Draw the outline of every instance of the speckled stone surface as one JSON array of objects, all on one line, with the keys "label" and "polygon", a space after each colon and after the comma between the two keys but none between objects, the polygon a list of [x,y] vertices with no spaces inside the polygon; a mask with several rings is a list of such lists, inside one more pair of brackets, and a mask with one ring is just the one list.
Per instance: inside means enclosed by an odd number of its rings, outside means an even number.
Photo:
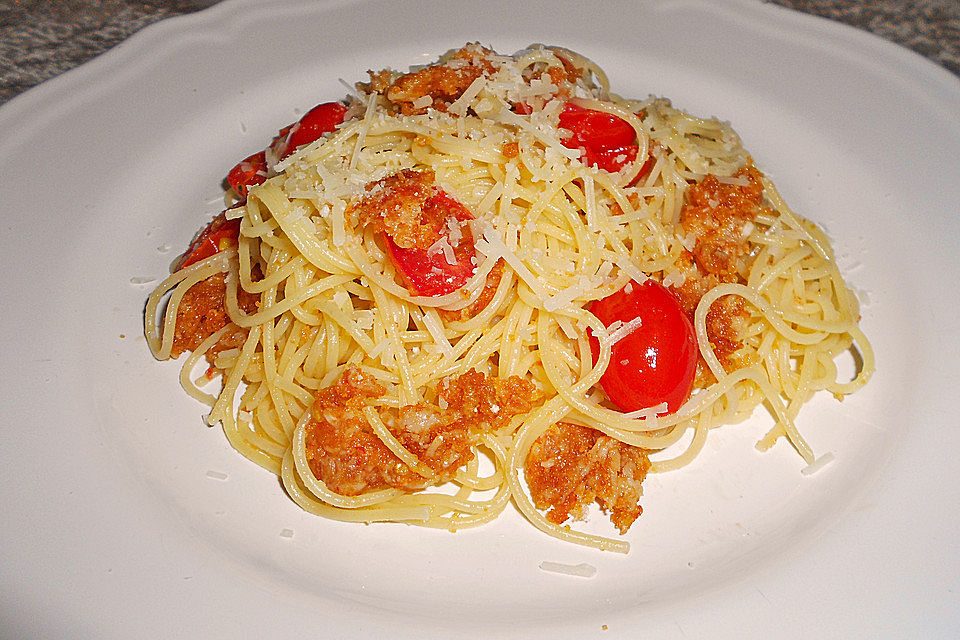
[{"label": "speckled stone surface", "polygon": [[[144,26],[169,17],[193,12],[215,4],[219,0],[0,0],[0,104],[37,84],[82,63],[111,48]],[[893,42],[906,46],[960,76],[960,0],[763,0],[795,10],[839,21],[874,33]]]},{"label": "speckled stone surface", "polygon": [[143,27],[168,17],[191,13],[216,4],[218,0],[0,0],[0,104],[35,85],[85,62],[116,45]]},{"label": "speckled stone surface", "polygon": [[955,74],[960,76],[960,0],[868,0],[764,0],[794,10],[835,20],[873,33],[886,39],[906,47],[939,64]]}]

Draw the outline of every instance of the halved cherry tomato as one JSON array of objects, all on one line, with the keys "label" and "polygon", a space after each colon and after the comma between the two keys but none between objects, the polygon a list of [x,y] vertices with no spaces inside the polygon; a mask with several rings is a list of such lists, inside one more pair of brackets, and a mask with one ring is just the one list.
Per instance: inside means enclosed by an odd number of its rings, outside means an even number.
[{"label": "halved cherry tomato", "polygon": [[[631,283],[622,290],[592,304],[589,310],[608,327],[617,320],[625,323],[640,317],[640,326],[613,344],[610,363],[599,381],[610,400],[624,413],[667,403],[667,413],[675,412],[689,396],[692,390],[698,356],[697,341],[692,323],[675,298],[665,287],[653,280],[648,280],[642,284]],[[590,334],[591,351],[595,362],[599,354],[599,341]]]},{"label": "halved cherry tomato", "polygon": [[593,166],[597,166],[606,171],[613,173],[617,172],[627,164],[634,161],[638,152],[638,146],[634,144],[626,146],[599,149],[587,148],[585,156],[588,165]]},{"label": "halved cherry tomato", "polygon": [[[282,129],[272,144],[279,145],[277,154],[284,158],[298,147],[314,141],[325,133],[335,130],[336,126],[343,122],[347,110],[346,106],[338,102],[331,102],[318,105],[305,114],[298,122]],[[225,215],[221,212],[191,244],[181,258],[178,270],[189,266],[220,251],[226,243],[237,244],[240,225],[240,220],[226,220]],[[227,181],[231,188],[241,199],[245,200],[250,187],[265,182],[267,174],[266,151],[261,151],[246,158],[231,169],[227,177]]]},{"label": "halved cherry tomato", "polygon": [[593,149],[602,149],[622,147],[636,143],[636,133],[632,126],[621,118],[605,112],[584,108],[569,102],[564,105],[559,117],[559,123],[561,128],[571,131],[573,136],[564,140],[564,145],[570,147],[582,146]]},{"label": "halved cherry tomato", "polygon": [[282,150],[278,155],[283,158],[291,154],[299,147],[314,141],[318,139],[325,133],[334,131],[343,121],[348,108],[340,102],[328,102],[316,106],[309,111],[296,123],[290,127]]},{"label": "halved cherry tomato", "polygon": [[[567,148],[583,148],[585,152],[583,159],[588,166],[595,166],[612,173],[619,171],[626,165],[635,161],[639,148],[634,128],[624,120],[612,114],[581,107],[573,103],[566,103],[559,117],[559,123],[561,128],[571,131],[573,135],[560,141]],[[649,154],[633,183],[641,179],[652,169],[653,157]]]},{"label": "halved cherry tomato", "polygon": [[[443,252],[430,252],[429,250],[398,247],[387,234],[383,234],[389,255],[404,283],[413,294],[424,296],[434,296],[445,295],[463,287],[476,270],[475,249],[474,241],[466,228],[461,238],[456,244],[451,243],[456,264],[451,264]],[[458,202],[442,191],[428,199],[428,206],[435,206],[448,213],[447,218],[452,217],[462,222],[473,218],[470,212]]]},{"label": "halved cherry tomato", "polygon": [[182,269],[217,253],[224,248],[224,243],[231,243],[236,245],[239,233],[240,219],[227,220],[224,213],[220,213],[192,243],[181,259],[178,269]]},{"label": "halved cherry tomato", "polygon": [[[309,111],[297,122],[281,129],[271,144],[281,159],[289,155],[299,147],[314,141],[325,133],[334,131],[337,126],[342,123],[347,110],[346,106],[338,102],[331,102],[318,105]],[[245,198],[250,187],[265,182],[267,175],[266,151],[261,151],[246,158],[232,168],[227,177],[227,181],[231,188],[241,199]]]},{"label": "halved cherry tomato", "polygon": [[245,198],[250,187],[265,182],[267,175],[267,165],[265,152],[261,151],[246,158],[235,166],[228,174],[227,181],[233,191],[241,198]]},{"label": "halved cherry tomato", "polygon": [[[626,165],[635,161],[639,148],[634,128],[619,117],[603,112],[584,108],[572,103],[566,103],[559,117],[560,127],[573,132],[572,136],[562,139],[561,143],[568,148],[584,149],[583,161],[589,166],[595,166],[612,173],[618,172]],[[650,153],[631,184],[634,184],[647,175],[652,168],[654,159]],[[534,110],[528,104],[521,102],[513,104],[514,112],[523,115],[529,115]]]}]

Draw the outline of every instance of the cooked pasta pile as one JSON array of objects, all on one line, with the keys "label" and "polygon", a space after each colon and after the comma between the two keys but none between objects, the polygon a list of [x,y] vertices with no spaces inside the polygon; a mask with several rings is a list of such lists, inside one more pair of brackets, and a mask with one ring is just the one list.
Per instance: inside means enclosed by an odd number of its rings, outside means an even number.
[{"label": "cooked pasta pile", "polygon": [[[611,93],[603,71],[577,53],[535,45],[510,57],[469,44],[423,69],[378,72],[335,108],[337,122],[307,144],[284,150],[299,128],[282,131],[256,167],[237,165],[253,178],[235,190],[237,201],[216,224],[238,224],[238,234],[182,265],[149,296],[145,327],[151,350],[161,360],[187,352],[180,380],[190,395],[211,407],[206,421],[221,426],[232,445],[246,457],[281,477],[290,497],[310,513],[353,522],[395,521],[454,530],[488,523],[513,502],[530,522],[556,538],[625,553],[627,542],[577,531],[564,523],[597,502],[623,533],[638,515],[643,475],[681,468],[699,453],[711,428],[743,421],[762,403],[774,420],[759,449],[785,439],[809,465],[816,456],[793,424],[801,406],[820,390],[842,397],[867,383],[874,366],[872,350],[858,327],[859,303],[842,279],[827,238],[815,225],[792,212],[753,162],[729,124],[680,112],[664,99],[627,100]],[[598,319],[600,301],[633,297],[646,288],[666,291],[695,336],[690,382],[676,406],[656,398],[625,407],[606,383],[616,377],[629,388],[653,388],[617,349],[656,323],[645,318]],[[852,349],[861,365],[852,380],[839,379],[836,359]]]}]

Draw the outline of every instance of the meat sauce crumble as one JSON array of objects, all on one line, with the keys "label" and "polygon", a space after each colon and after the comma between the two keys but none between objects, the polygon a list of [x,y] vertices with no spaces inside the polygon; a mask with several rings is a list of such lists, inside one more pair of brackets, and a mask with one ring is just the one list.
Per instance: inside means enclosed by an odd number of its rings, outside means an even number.
[{"label": "meat sauce crumble", "polygon": [[530,411],[539,399],[539,394],[530,382],[516,376],[503,379],[487,376],[473,370],[441,382],[437,389],[437,402],[422,402],[395,410],[377,406],[378,414],[394,437],[434,473],[433,477],[425,477],[408,466],[387,447],[372,429],[363,411],[385,393],[385,389],[369,374],[358,368],[349,368],[332,385],[317,392],[306,434],[306,456],[313,475],[335,493],[352,496],[379,489],[390,488],[415,491],[452,480],[458,469],[471,460],[481,433],[502,428],[515,416]]},{"label": "meat sauce crumble", "polygon": [[[226,273],[217,273],[199,282],[186,291],[177,309],[175,329],[171,352],[171,357],[176,358],[185,352],[196,350],[204,340],[227,325],[231,322],[225,306],[226,292]],[[216,354],[227,349],[242,346],[247,334],[247,330],[238,328],[236,332],[229,332],[207,351],[207,358],[212,361]],[[238,301],[240,309],[246,313],[256,312],[260,294],[251,294],[238,287]]]},{"label": "meat sauce crumble", "polygon": [[[746,166],[737,171],[732,177],[735,182],[722,182],[716,176],[710,175],[690,187],[687,204],[681,210],[681,224],[684,231],[693,234],[695,241],[693,250],[682,253],[677,266],[685,276],[683,284],[672,286],[671,290],[691,319],[700,300],[707,291],[723,283],[744,283],[740,268],[752,249],[747,239],[749,227],[762,210],[762,173],[753,166]],[[734,296],[723,296],[712,305],[706,316],[706,333],[720,362],[733,363],[742,346],[741,337],[751,316],[742,298]]]},{"label": "meat sauce crumble", "polygon": [[583,518],[587,507],[596,501],[610,516],[611,520],[621,533],[625,533],[642,512],[639,500],[642,493],[641,485],[650,467],[646,450],[623,443],[596,430],[566,423],[559,423],[548,428],[532,445],[525,460],[524,472],[534,504],[538,509],[547,510],[547,519],[556,524],[562,524],[570,518]]},{"label": "meat sauce crumble", "polygon": [[430,108],[442,112],[464,92],[478,77],[492,73],[495,69],[488,59],[495,53],[475,43],[469,44],[447,56],[439,63],[399,76],[389,71],[370,72],[371,82],[366,86],[369,90],[384,95],[402,115],[416,115],[425,113]]},{"label": "meat sauce crumble", "polygon": [[442,192],[434,185],[435,173],[429,170],[420,171],[407,169],[370,183],[365,188],[366,193],[359,201],[352,204],[347,214],[357,215],[362,226],[368,226],[378,233],[387,233],[399,248],[428,250],[441,236],[449,214],[437,197]]},{"label": "meat sauce crumble", "polygon": [[681,211],[681,224],[686,232],[696,234],[696,243],[693,253],[699,267],[706,273],[722,277],[736,274],[739,262],[749,250],[749,244],[744,236],[745,224],[753,221],[761,210],[763,188],[761,182],[762,175],[755,167],[747,166],[737,171],[732,178],[746,180],[746,185],[731,183],[722,183],[715,175],[709,175],[689,189],[689,203]]}]

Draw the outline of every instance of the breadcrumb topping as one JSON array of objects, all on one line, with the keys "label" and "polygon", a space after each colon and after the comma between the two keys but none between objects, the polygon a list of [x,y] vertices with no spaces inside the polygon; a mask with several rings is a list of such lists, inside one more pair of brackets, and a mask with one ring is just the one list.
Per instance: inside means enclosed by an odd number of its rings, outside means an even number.
[{"label": "breadcrumb topping", "polygon": [[430,108],[444,112],[448,106],[463,94],[466,89],[481,75],[490,75],[495,69],[489,58],[495,53],[473,42],[447,56],[441,62],[397,77],[388,85],[392,75],[388,72],[371,73],[370,89],[383,94],[404,115],[416,115],[425,113]]},{"label": "breadcrumb topping", "polygon": [[737,274],[740,259],[750,250],[744,232],[746,223],[754,220],[761,209],[763,189],[761,182],[762,174],[752,166],[746,166],[737,171],[732,178],[745,178],[748,184],[722,183],[715,175],[709,175],[689,189],[689,201],[681,211],[681,224],[684,230],[695,235],[696,243],[693,251],[697,264],[705,273],[720,276]]},{"label": "breadcrumb topping", "polygon": [[527,455],[524,468],[526,480],[536,508],[547,511],[547,519],[557,524],[562,524],[571,517],[582,518],[587,507],[596,501],[610,516],[611,522],[624,534],[642,512],[639,500],[642,494],[642,483],[650,467],[647,452],[641,448],[625,444],[594,429],[566,423],[559,423],[549,428],[535,441]]},{"label": "breadcrumb topping", "polygon": [[[695,241],[692,251],[684,251],[676,266],[683,275],[683,282],[669,287],[692,320],[700,299],[711,289],[723,283],[744,283],[740,274],[743,261],[752,249],[748,239],[747,227],[762,210],[762,173],[750,164],[737,171],[732,178],[733,182],[721,182],[715,175],[709,175],[689,189],[689,201],[681,211],[681,224],[685,232],[692,234]],[[735,364],[735,355],[742,347],[741,337],[750,318],[749,311],[742,298],[735,296],[723,296],[712,305],[706,316],[706,330],[707,336],[719,360],[728,364]],[[700,378],[708,373],[706,367],[699,366]]]},{"label": "breadcrumb topping", "polygon": [[[171,353],[171,358],[178,358],[183,352],[194,351],[208,337],[231,322],[225,306],[226,290],[226,274],[217,273],[199,282],[186,291],[178,307]],[[247,333],[246,329],[237,328],[236,332],[229,332],[207,351],[206,357],[211,361],[220,351],[241,346],[245,340]],[[251,294],[238,287],[238,304],[245,313],[252,313],[256,311],[260,298],[259,294]]]},{"label": "breadcrumb topping", "polygon": [[359,201],[352,204],[347,214],[357,214],[362,226],[369,226],[376,232],[387,233],[398,246],[407,249],[429,249],[441,236],[450,212],[441,206],[436,197],[441,191],[434,185],[435,173],[429,170],[420,171],[407,169],[370,183],[365,187],[366,193]]},{"label": "breadcrumb topping", "polygon": [[310,422],[307,426],[306,456],[312,472],[333,492],[348,496],[358,495],[368,491],[392,487],[411,492],[452,480],[458,470],[474,457],[480,433],[503,428],[515,416],[531,410],[540,397],[531,383],[517,376],[504,379],[486,376],[473,370],[461,375],[443,380],[437,389],[437,403],[423,402],[395,409],[377,407],[378,414],[392,435],[434,473],[432,477],[425,477],[407,465],[388,448],[376,434],[364,414],[364,409],[385,393],[385,389],[369,374],[358,368],[346,369],[332,385],[317,392]]}]

